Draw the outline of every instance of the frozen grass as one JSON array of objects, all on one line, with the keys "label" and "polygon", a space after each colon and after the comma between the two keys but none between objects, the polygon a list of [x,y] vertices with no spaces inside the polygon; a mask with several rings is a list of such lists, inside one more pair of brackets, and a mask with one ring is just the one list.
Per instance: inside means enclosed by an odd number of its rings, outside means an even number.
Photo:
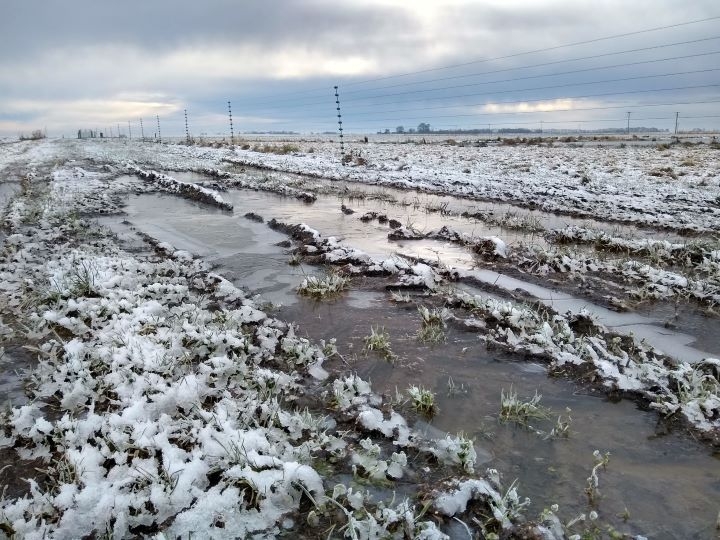
[{"label": "frozen grass", "polygon": [[587,485],[585,489],[585,492],[588,498],[588,503],[592,506],[596,505],[600,496],[598,470],[602,468],[604,470],[609,462],[610,455],[607,451],[604,455],[598,450],[594,450],[593,455],[595,463],[587,480]]},{"label": "frozen grass", "polygon": [[507,394],[503,388],[501,391],[501,399],[500,420],[504,422],[512,422],[527,427],[529,426],[529,422],[536,419],[546,419],[549,415],[548,409],[540,405],[541,395],[536,392],[533,397],[525,401],[521,400],[511,386]]},{"label": "frozen grass", "polygon": [[443,342],[446,340],[445,330],[446,325],[445,320],[449,315],[448,311],[436,308],[430,309],[424,306],[419,306],[418,311],[421,317],[421,326],[416,335],[419,340],[423,342],[435,344]]},{"label": "frozen grass", "polygon": [[334,296],[346,290],[349,286],[350,280],[347,278],[335,272],[330,272],[321,277],[313,276],[308,276],[303,279],[297,290],[299,294],[318,299],[323,299]]},{"label": "frozen grass", "polygon": [[563,438],[568,438],[570,435],[570,427],[572,422],[572,418],[570,415],[571,410],[569,408],[565,410],[567,414],[564,418],[561,414],[558,416],[554,426],[548,434],[548,438],[554,438],[552,439]]},{"label": "frozen grass", "polygon": [[407,391],[411,399],[411,403],[414,409],[427,417],[432,417],[437,411],[435,400],[435,394],[431,391],[421,386],[411,385]]},{"label": "frozen grass", "polygon": [[385,331],[384,327],[377,326],[371,328],[370,334],[364,338],[364,350],[366,354],[370,352],[377,352],[383,356],[387,361],[393,361],[396,359],[396,355],[392,352],[389,334]]}]

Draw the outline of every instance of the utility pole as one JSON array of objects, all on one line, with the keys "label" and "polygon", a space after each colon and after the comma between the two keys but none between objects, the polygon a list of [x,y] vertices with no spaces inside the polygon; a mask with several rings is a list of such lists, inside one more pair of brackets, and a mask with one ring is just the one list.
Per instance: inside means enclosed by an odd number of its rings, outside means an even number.
[{"label": "utility pole", "polygon": [[229,100],[228,102],[229,124],[230,124],[231,144],[234,145],[234,136],[233,123],[232,116],[231,103]]},{"label": "utility pole", "polygon": [[157,130],[158,138],[158,142],[160,143],[162,142],[161,135],[160,124],[159,115],[156,115],[157,124],[158,132]]},{"label": "utility pole", "polygon": [[678,122],[679,112],[676,112],[675,119],[675,126],[674,133],[676,137],[678,133]]},{"label": "utility pole", "polygon": [[130,140],[132,139],[131,124],[129,120],[128,123],[128,130],[129,138]]},{"label": "utility pole", "polygon": [[344,154],[343,130],[342,125],[342,120],[338,89],[337,84],[334,87],[335,92],[336,104],[337,115],[338,121],[338,126],[340,145],[340,153]]},{"label": "utility pole", "polygon": [[143,120],[144,119],[140,118],[140,122],[141,132],[142,141],[146,140],[145,139],[144,135]]},{"label": "utility pole", "polygon": [[186,139],[187,144],[190,144],[190,139],[188,125],[187,109],[185,109],[184,112],[185,119]]},{"label": "utility pole", "polygon": [[120,136],[120,127],[118,122],[117,127],[117,135],[119,139]]},{"label": "utility pole", "polygon": [[629,136],[630,132],[630,117],[631,113],[629,110],[627,113],[627,133]]}]

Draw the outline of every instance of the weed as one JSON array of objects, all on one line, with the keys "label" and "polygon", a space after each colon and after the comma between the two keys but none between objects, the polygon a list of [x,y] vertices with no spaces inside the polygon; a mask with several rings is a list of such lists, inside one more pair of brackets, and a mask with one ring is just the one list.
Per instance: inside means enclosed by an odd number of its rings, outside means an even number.
[{"label": "weed", "polygon": [[74,297],[91,297],[96,295],[94,288],[97,275],[97,269],[89,262],[82,260],[78,261],[74,259],[72,269],[67,275],[69,291]]},{"label": "weed", "polygon": [[677,380],[677,393],[680,403],[684,405],[694,401],[703,402],[716,396],[720,395],[720,381],[710,374],[704,372],[700,369],[690,369],[685,373],[683,378]]},{"label": "weed", "polygon": [[390,291],[391,299],[395,302],[402,303],[406,303],[411,301],[411,297],[410,297],[409,293],[400,291]]},{"label": "weed", "polygon": [[585,492],[588,498],[588,501],[591,506],[595,505],[600,495],[598,487],[599,485],[599,479],[596,472],[601,468],[605,469],[607,464],[609,463],[609,451],[602,455],[598,449],[593,452],[595,463],[587,480],[587,485],[585,489]]},{"label": "weed", "polygon": [[561,414],[558,417],[555,424],[548,435],[548,438],[568,438],[570,434],[570,427],[572,419],[569,413],[572,411],[568,408],[566,409],[567,415],[564,419]]},{"label": "weed", "polygon": [[439,343],[445,340],[445,318],[448,316],[446,311],[435,308],[431,310],[424,306],[417,308],[422,320],[420,329],[417,334],[417,338],[421,341],[428,343]]},{"label": "weed", "polygon": [[468,390],[462,382],[459,386],[454,383],[453,378],[449,376],[447,386],[447,395],[451,396],[468,395]]},{"label": "weed", "polygon": [[430,417],[434,415],[436,411],[435,396],[433,392],[421,386],[411,385],[408,389],[408,393],[412,401],[412,405],[414,409],[425,416]]},{"label": "weed", "polygon": [[373,351],[377,351],[388,360],[393,360],[397,357],[391,350],[389,335],[385,330],[386,329],[379,327],[371,327],[371,333],[364,338],[365,345],[364,350],[366,354]]},{"label": "weed", "polygon": [[312,297],[317,299],[321,299],[338,294],[348,288],[349,284],[349,279],[334,272],[330,272],[323,277],[311,276],[305,277],[297,290],[299,294]]},{"label": "weed", "polygon": [[501,390],[501,403],[500,420],[504,422],[512,422],[528,427],[528,422],[532,419],[542,419],[547,418],[549,414],[547,409],[539,405],[542,396],[536,392],[532,398],[526,401],[519,400],[517,392],[516,393],[511,386],[506,395],[504,389]]}]

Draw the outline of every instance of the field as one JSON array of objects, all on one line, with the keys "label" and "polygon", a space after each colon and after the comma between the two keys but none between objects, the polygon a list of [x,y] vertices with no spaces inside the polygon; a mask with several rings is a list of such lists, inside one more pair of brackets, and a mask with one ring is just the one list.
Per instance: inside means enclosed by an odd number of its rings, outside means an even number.
[{"label": "field", "polygon": [[720,527],[720,147],[715,140],[552,138],[527,140],[371,137],[370,143],[350,140],[343,153],[329,137],[243,138],[234,147],[220,141],[156,144],[134,140],[45,140],[0,144],[0,386],[7,398],[0,420],[0,534],[29,538],[129,537],[454,538],[712,538]]}]

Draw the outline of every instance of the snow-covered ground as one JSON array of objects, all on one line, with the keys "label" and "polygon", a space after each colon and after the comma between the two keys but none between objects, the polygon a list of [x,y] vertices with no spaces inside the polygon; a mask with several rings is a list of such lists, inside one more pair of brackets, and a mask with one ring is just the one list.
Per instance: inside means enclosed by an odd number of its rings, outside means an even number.
[{"label": "snow-covered ground", "polygon": [[[562,525],[551,507],[533,520],[514,486],[503,490],[496,470],[479,471],[473,441],[458,433],[431,440],[410,429],[406,416],[419,389],[391,397],[373,394],[371,385],[355,375],[336,375],[327,365],[337,354],[334,342],[313,343],[264,310],[259,300],[239,289],[189,253],[150,239],[156,253],[149,257],[124,251],[110,231],[92,226],[86,216],[121,213],[120,194],[161,191],[233,210],[222,190],[232,186],[266,190],[313,203],[312,185],[283,185],[283,176],[258,182],[237,177],[239,166],[250,165],[288,173],[441,192],[645,226],[706,233],[720,230],[718,171],[720,152],[708,146],[601,148],[557,146],[462,146],[450,144],[353,144],[351,161],[342,165],[336,144],[301,140],[290,153],[119,141],[62,141],[0,145],[0,179],[11,169],[24,178],[20,192],[4,210],[0,279],[0,343],[30,346],[38,359],[27,389],[31,401],[0,413],[0,455],[13,455],[12,473],[28,476],[28,492],[0,499],[0,532],[24,538],[72,538],[93,535],[221,538],[314,535],[359,538],[444,538],[452,523],[485,536],[523,534],[550,539],[593,530],[585,516],[570,527]],[[550,369],[591,379],[600,387],[644,400],[664,416],[678,415],[697,433],[717,445],[720,423],[720,361],[710,358],[694,364],[667,359],[648,344],[610,332],[588,312],[560,313],[537,306],[442,290],[440,285],[469,275],[435,261],[374,257],[301,223],[272,223],[296,241],[298,257],[342,267],[346,273],[390,276],[398,289],[419,288],[445,301],[450,309],[444,316],[480,333],[485,341],[518,353],[545,359]],[[652,285],[658,299],[684,295],[714,306],[717,302],[718,252],[711,246],[627,239],[576,228],[547,233],[548,240],[631,252],[642,258],[616,262],[509,245],[496,236],[474,237],[447,230],[421,234],[399,223],[390,233],[401,239],[439,238],[466,246],[482,259],[521,268],[526,264],[535,275],[609,273]],[[362,487],[399,488],[402,482],[415,482],[413,497],[383,500]],[[212,174],[216,180],[200,185],[178,181],[161,170],[195,170]]]}]

